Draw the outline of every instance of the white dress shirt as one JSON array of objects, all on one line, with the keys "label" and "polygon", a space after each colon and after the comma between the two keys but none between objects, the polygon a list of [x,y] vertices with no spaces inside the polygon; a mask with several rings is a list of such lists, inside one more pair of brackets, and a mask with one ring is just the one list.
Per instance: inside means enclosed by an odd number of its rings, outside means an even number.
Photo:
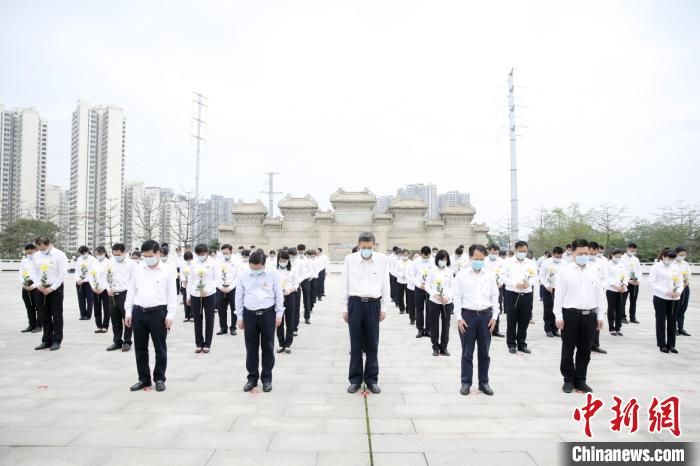
[{"label": "white dress shirt", "polygon": [[539,280],[542,285],[547,288],[555,289],[556,275],[558,271],[562,265],[561,259],[557,262],[553,256],[544,260],[541,265],[539,271]]},{"label": "white dress shirt", "polygon": [[108,259],[106,257],[101,261],[96,258],[91,264],[87,279],[90,285],[93,289],[97,289],[101,292],[108,288],[107,274],[107,270],[110,264]]},{"label": "white dress shirt", "polygon": [[237,280],[237,289],[235,298],[236,308],[235,312],[239,320],[243,321],[244,317],[243,308],[253,311],[266,309],[275,306],[276,318],[281,318],[284,313],[284,298],[281,283],[280,276],[277,271],[268,271],[264,269],[260,275],[253,275],[252,270],[248,265],[248,270],[243,272],[239,273]]},{"label": "white dress shirt", "polygon": [[661,261],[657,261],[651,268],[649,276],[649,283],[653,296],[666,300],[679,300],[680,296],[673,298],[669,295],[674,291],[679,294],[683,291],[683,280],[678,268],[673,264],[667,266]]},{"label": "white dress shirt", "polygon": [[155,268],[151,268],[144,263],[137,264],[134,268],[130,285],[127,291],[127,295],[125,303],[125,310],[127,317],[132,315],[133,306],[137,305],[146,308],[154,307],[163,305],[167,306],[167,319],[173,320],[175,316],[178,303],[177,297],[178,293],[176,288],[175,273],[172,268],[163,263],[159,262]]},{"label": "white dress shirt", "polygon": [[109,261],[108,268],[111,268],[112,272],[112,283],[111,290],[115,292],[122,292],[127,290],[132,279],[133,271],[136,265],[130,258],[123,256],[124,258],[121,262],[117,261],[114,256]]},{"label": "white dress shirt", "polygon": [[607,286],[607,290],[615,292],[621,292],[613,287],[615,286],[627,286],[629,281],[629,276],[625,267],[620,261],[616,263],[612,261],[607,261],[607,279],[605,285]]},{"label": "white dress shirt", "polygon": [[553,309],[556,320],[563,320],[563,309],[595,310],[598,322],[604,320],[607,305],[599,269],[595,267],[586,266],[582,268],[574,263],[561,265],[556,280],[556,290]]},{"label": "white dress shirt", "polygon": [[453,302],[453,293],[452,291],[454,279],[454,275],[452,269],[447,267],[441,269],[435,265],[431,270],[426,280],[426,292],[428,293],[430,301],[436,304],[442,304],[435,299],[436,295],[441,295],[445,298],[447,298],[447,305]]},{"label": "white dress shirt", "polygon": [[285,269],[281,269],[280,270],[278,266],[278,271],[280,279],[281,286],[283,294],[293,292],[297,289],[299,284],[296,275],[290,270]]},{"label": "white dress shirt", "polygon": [[415,288],[414,275],[413,260],[409,258],[409,260],[405,263],[405,267],[406,281],[407,289],[414,292]]},{"label": "white dress shirt", "polygon": [[89,281],[90,277],[89,278],[88,272],[93,268],[93,264],[96,260],[94,256],[90,255],[87,255],[87,258],[83,258],[81,254],[81,256],[77,258],[74,265],[75,267],[74,275],[76,284],[81,280],[85,281]]},{"label": "white dress shirt", "polygon": [[192,261],[183,261],[179,270],[180,287],[186,289],[188,280],[192,265]]},{"label": "white dress shirt", "polygon": [[500,313],[498,300],[499,296],[498,287],[495,278],[491,272],[484,270],[477,272],[470,267],[462,270],[456,275],[453,290],[453,296],[455,311],[461,320],[461,310],[466,309],[480,311],[492,308],[492,319],[497,319]]},{"label": "white dress shirt", "polygon": [[410,274],[410,270],[411,262],[407,260],[400,259],[395,266],[395,276],[397,280],[397,283],[402,284],[408,284],[408,275]]},{"label": "white dress shirt", "polygon": [[491,259],[491,254],[485,260],[485,270],[491,273],[494,278],[495,278],[497,286],[499,288],[504,284],[503,279],[504,270],[504,266],[505,260],[497,256],[495,260]]},{"label": "white dress shirt", "polygon": [[373,252],[371,258],[366,260],[358,252],[345,256],[342,274],[342,299],[344,312],[348,311],[348,300],[350,296],[354,296],[368,298],[382,298],[381,309],[386,309],[390,300],[389,269],[389,264],[387,256],[381,253]]},{"label": "white dress shirt", "polygon": [[[520,261],[515,257],[505,260],[503,280],[506,290],[518,293],[532,293],[532,287],[536,285],[537,281],[537,268],[535,262],[531,259],[526,258]],[[524,289],[517,288],[516,284],[526,283],[530,286]]]},{"label": "white dress shirt", "polygon": [[425,288],[426,280],[432,268],[436,267],[432,258],[424,259],[421,257],[414,260],[412,265],[413,265],[412,276],[416,289],[421,287]]},{"label": "white dress shirt", "polygon": [[641,265],[639,259],[634,255],[630,255],[626,252],[622,257],[621,261],[626,268],[627,273],[631,280],[641,280],[642,274]]},{"label": "white dress shirt", "polygon": [[68,262],[66,255],[60,250],[50,245],[48,250],[43,252],[39,251],[34,258],[34,273],[37,278],[37,286],[42,285],[42,277],[44,282],[49,285],[51,289],[56,290],[62,285],[67,274]]},{"label": "white dress shirt", "polygon": [[188,278],[187,291],[188,295],[192,297],[201,297],[200,286],[206,298],[212,295],[216,292],[218,282],[217,277],[217,263],[216,259],[208,257],[204,262],[199,262],[196,258],[190,269],[190,273]]},{"label": "white dress shirt", "polygon": [[32,290],[36,288],[39,282],[35,274],[35,269],[33,261],[33,256],[32,258],[24,257],[21,261],[19,269],[19,280],[21,285],[24,286],[25,280],[25,276],[34,283],[28,287]]},{"label": "white dress shirt", "polygon": [[608,265],[607,261],[601,260],[600,258],[593,256],[589,256],[589,262],[586,267],[592,267],[597,269],[600,275],[601,279],[601,284],[605,289],[607,286],[607,281],[609,276]]},{"label": "white dress shirt", "polygon": [[239,267],[232,259],[226,260],[222,258],[222,259],[218,261],[216,268],[217,288],[221,289],[227,287],[232,290],[235,289],[238,271]]},{"label": "white dress shirt", "polygon": [[326,254],[322,253],[318,255],[318,259],[320,263],[319,268],[321,270],[325,270],[327,267],[329,262],[328,257]]}]

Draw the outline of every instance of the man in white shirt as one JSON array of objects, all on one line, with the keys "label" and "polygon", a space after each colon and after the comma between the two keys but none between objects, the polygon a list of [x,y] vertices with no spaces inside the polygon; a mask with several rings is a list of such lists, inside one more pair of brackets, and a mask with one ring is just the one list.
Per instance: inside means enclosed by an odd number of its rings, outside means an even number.
[{"label": "man in white shirt", "polygon": [[[279,274],[276,270],[270,271],[265,271],[266,256],[263,250],[256,250],[250,254],[248,269],[240,273],[237,280],[236,309],[238,320],[238,327],[244,331],[246,350],[246,368],[248,372],[246,384],[243,389],[247,393],[257,386],[258,380],[262,381],[264,393],[272,390],[272,370],[275,362],[274,349],[274,341],[277,327],[281,325],[284,312],[284,298]],[[262,371],[259,367],[260,353],[262,353]]]},{"label": "man in white shirt", "polygon": [[160,261],[160,246],[155,240],[146,240],[141,247],[142,263],[134,269],[125,304],[125,324],[132,327],[137,369],[139,381],[130,387],[131,392],[151,387],[152,381],[150,372],[148,348],[150,338],[152,339],[156,355],[153,376],[156,386],[156,391],[163,392],[165,388],[167,361],[167,353],[166,336],[173,323],[177,308],[178,296],[173,269]]},{"label": "man in white shirt", "polygon": [[[608,273],[607,262],[597,257],[600,247],[596,241],[590,241],[588,246],[589,252],[589,261],[587,267],[598,269],[601,281],[604,291],[607,286]],[[592,346],[592,351],[601,354],[607,354],[607,350],[600,347],[600,330],[596,328],[593,339]],[[606,302],[607,304],[607,297]]]},{"label": "man in white shirt", "polygon": [[306,256],[306,246],[303,244],[297,244],[297,254],[296,265],[300,270],[301,276],[300,286],[303,296],[302,296],[304,312],[304,320],[306,324],[310,324],[310,318],[312,306],[311,293],[311,284],[312,274],[310,260]]},{"label": "man in white shirt", "polygon": [[195,249],[194,263],[191,268],[187,286],[188,299],[194,318],[195,353],[210,353],[213,334],[217,288],[219,280],[218,261],[210,253],[207,244],[196,244]]},{"label": "man in white shirt", "polygon": [[303,268],[299,258],[297,249],[294,247],[290,247],[287,251],[290,257],[290,261],[292,268],[292,273],[294,277],[294,283],[296,283],[296,289],[294,293],[295,297],[295,311],[293,323],[293,335],[295,338],[298,334],[298,329],[300,321],[301,312],[302,292],[300,284],[303,280]]},{"label": "man in white shirt", "polygon": [[[125,306],[127,290],[132,280],[133,271],[135,264],[127,257],[125,245],[121,243],[115,243],[112,247],[112,257],[108,266],[108,287],[107,291],[108,295],[112,301],[112,307],[110,312],[113,331],[113,343],[106,351],[114,351],[119,349],[123,352],[128,352],[132,344],[132,328],[122,325],[126,316]],[[111,272],[111,280],[109,275]]]},{"label": "man in white shirt", "polygon": [[504,267],[505,260],[501,256],[500,247],[495,244],[491,244],[488,249],[488,254],[487,259],[485,262],[485,268],[495,279],[499,293],[499,311],[496,318],[496,323],[491,336],[502,338],[506,336],[500,332],[500,316],[503,311],[503,303],[505,288],[503,281]]},{"label": "man in white shirt", "polygon": [[504,304],[507,316],[507,343],[510,353],[516,354],[518,350],[524,353],[531,353],[526,342],[528,326],[532,317],[533,299],[533,287],[537,279],[536,265],[533,260],[527,258],[528,244],[524,241],[517,241],[514,246],[516,254],[504,264],[505,271],[504,276],[505,289]]},{"label": "man in white shirt", "polygon": [[19,271],[19,277],[22,288],[22,298],[27,312],[28,322],[28,327],[20,332],[24,333],[38,333],[42,329],[38,316],[38,307],[34,296],[38,281],[35,275],[33,260],[36,252],[36,246],[31,243],[27,243],[24,248],[25,257],[21,260]]},{"label": "man in white shirt", "polygon": [[494,276],[485,269],[486,249],[483,245],[474,245],[469,246],[470,265],[456,274],[453,295],[455,312],[459,314],[458,329],[462,346],[461,371],[461,395],[469,395],[473,379],[473,356],[475,344],[478,348],[478,374],[479,390],[489,396],[493,395],[493,391],[490,387],[488,374],[490,363],[489,350],[492,332],[495,327],[498,314],[498,288]]},{"label": "man in white shirt", "polygon": [[543,305],[543,312],[544,330],[547,337],[559,337],[560,335],[555,323],[555,317],[553,312],[556,277],[558,271],[562,264],[563,249],[556,245],[552,250],[552,257],[545,259],[539,269],[540,292],[542,297]]},{"label": "man in white shirt", "polygon": [[47,236],[37,238],[36,245],[39,251],[34,260],[34,275],[38,281],[34,298],[38,306],[43,330],[42,343],[34,350],[41,350],[49,348],[53,351],[60,349],[63,338],[63,315],[64,281],[67,274],[68,260],[64,252],[54,247]]},{"label": "man in white shirt", "polygon": [[[237,319],[235,312],[235,303],[236,283],[238,267],[234,261],[232,254],[232,246],[228,244],[224,244],[221,248],[222,258],[217,265],[219,269],[218,274],[219,279],[217,285],[216,299],[218,312],[220,329],[216,334],[222,335],[230,332],[231,335],[237,335],[236,325]],[[229,328],[227,323],[229,309],[230,307],[231,323]]]},{"label": "man in white shirt", "polygon": [[606,306],[606,301],[599,271],[595,268],[588,267],[589,257],[588,244],[587,240],[575,240],[572,244],[573,262],[562,266],[558,271],[554,307],[557,328],[561,331],[562,347],[560,369],[564,379],[563,392],[570,393],[575,389],[587,393],[593,390],[586,384],[587,372],[595,329],[603,329]]},{"label": "man in white shirt", "polygon": [[317,257],[319,272],[316,289],[317,293],[317,300],[320,302],[325,295],[325,285],[326,269],[328,265],[328,257],[323,252],[322,248],[318,247],[317,250]]},{"label": "man in white shirt", "polygon": [[390,291],[390,293],[392,302],[397,303],[397,279],[395,275],[395,267],[397,262],[398,256],[401,250],[398,246],[394,246],[391,253],[388,254],[387,257],[389,264]]},{"label": "man in white shirt", "polygon": [[88,272],[94,268],[95,257],[91,255],[88,247],[83,245],[78,250],[78,257],[73,265],[75,269],[74,274],[77,295],[80,314],[79,320],[91,320],[95,298],[89,279]]},{"label": "man in white shirt", "polygon": [[415,287],[414,292],[415,320],[417,331],[416,338],[426,337],[430,336],[429,329],[428,303],[429,297],[426,288],[426,280],[431,270],[434,266],[433,257],[429,246],[422,246],[419,258],[413,261],[411,274]]},{"label": "man in white shirt", "polygon": [[630,279],[628,283],[627,292],[623,295],[624,305],[626,306],[629,297],[629,321],[627,315],[623,315],[622,323],[626,324],[631,323],[640,324],[636,317],[636,305],[639,292],[639,281],[642,274],[640,260],[636,257],[637,251],[637,245],[629,242],[626,255],[624,254],[621,261],[625,267],[628,275]]},{"label": "man in white shirt", "polygon": [[683,290],[681,294],[679,308],[678,312],[676,313],[677,327],[677,336],[692,336],[684,328],[684,318],[689,302],[689,296],[690,292],[689,287],[689,280],[691,275],[690,271],[690,267],[687,261],[686,262],[688,252],[686,248],[680,246],[675,249],[677,255],[675,265],[683,282]]},{"label": "man in white shirt", "polygon": [[[379,366],[378,361],[379,324],[386,316],[386,309],[391,297],[389,278],[389,265],[386,255],[373,251],[376,241],[372,232],[363,232],[358,238],[358,252],[346,256],[343,267],[342,278],[342,297],[344,306],[343,319],[348,324],[351,350],[349,369],[349,382],[348,393],[356,393],[364,381],[370,392],[378,395],[381,391],[378,385]],[[366,357],[363,371],[363,351]]]}]

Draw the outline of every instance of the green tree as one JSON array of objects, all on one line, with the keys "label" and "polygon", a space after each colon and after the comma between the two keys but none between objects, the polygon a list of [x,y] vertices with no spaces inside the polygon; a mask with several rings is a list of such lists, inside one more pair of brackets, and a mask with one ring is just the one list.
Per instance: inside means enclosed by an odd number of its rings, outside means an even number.
[{"label": "green tree", "polygon": [[11,224],[0,233],[0,256],[4,258],[13,259],[21,257],[22,252],[25,244],[34,242],[37,237],[42,236],[48,236],[54,242],[57,236],[58,231],[58,227],[53,223],[40,220],[28,219],[21,219]]}]

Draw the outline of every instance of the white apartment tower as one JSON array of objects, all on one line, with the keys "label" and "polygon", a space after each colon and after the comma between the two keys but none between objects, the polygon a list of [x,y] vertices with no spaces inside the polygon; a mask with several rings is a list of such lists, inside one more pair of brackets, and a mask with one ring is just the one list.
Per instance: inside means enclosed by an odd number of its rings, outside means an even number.
[{"label": "white apartment tower", "polygon": [[47,142],[47,125],[34,108],[7,109],[0,103],[0,230],[20,218],[43,218],[45,206],[46,162]]},{"label": "white apartment tower", "polygon": [[98,245],[108,246],[112,243],[122,241],[122,231],[124,207],[125,116],[121,108],[113,106],[93,106],[85,102],[79,101],[72,119],[70,200],[70,234],[69,249],[74,252],[81,244],[93,248]]}]

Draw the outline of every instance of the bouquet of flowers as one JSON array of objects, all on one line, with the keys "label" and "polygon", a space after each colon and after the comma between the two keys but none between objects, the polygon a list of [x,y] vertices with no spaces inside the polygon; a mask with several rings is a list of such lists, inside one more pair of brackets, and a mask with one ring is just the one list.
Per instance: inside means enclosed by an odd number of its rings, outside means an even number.
[{"label": "bouquet of flowers", "polygon": [[500,286],[501,284],[501,277],[502,271],[500,267],[497,267],[494,272],[496,277],[497,286]]},{"label": "bouquet of flowers", "polygon": [[442,279],[439,278],[435,280],[434,283],[436,285],[436,289],[439,296],[442,297],[444,296],[444,291],[442,283]]},{"label": "bouquet of flowers", "polygon": [[[109,289],[112,290],[113,286],[114,277],[113,276],[113,270],[111,266],[108,266],[107,269],[106,274],[106,278]],[[114,298],[113,296],[112,299],[113,305],[115,305]]]},{"label": "bouquet of flowers", "polygon": [[627,284],[626,277],[625,273],[620,273],[619,279],[620,281],[617,285],[623,288],[626,287]]},{"label": "bouquet of flowers", "polygon": [[83,263],[83,264],[80,265],[80,280],[81,280],[85,281],[88,270],[87,265]]},{"label": "bouquet of flowers", "polygon": [[33,282],[28,271],[24,271],[23,273],[22,271],[23,285],[24,286],[30,286],[34,283]]},{"label": "bouquet of flowers", "polygon": [[536,272],[534,268],[528,268],[528,269],[523,280],[523,283],[527,285],[531,284],[530,281],[536,274]]},{"label": "bouquet of flowers", "polygon": [[181,280],[181,287],[186,288],[187,281],[190,273],[190,269],[188,267],[184,267],[182,270],[181,275],[182,273]]},{"label": "bouquet of flowers", "polygon": [[[40,278],[41,285],[45,288],[49,286],[47,275],[47,272],[49,268],[48,264],[44,263],[40,266],[41,273]],[[44,306],[46,302],[46,295],[44,295]]]},{"label": "bouquet of flowers", "polygon": [[683,286],[685,287],[689,286],[689,272],[687,271],[683,271],[681,274],[683,282]]},{"label": "bouquet of flowers", "polygon": [[678,291],[681,287],[681,279],[677,274],[673,274],[671,278],[672,279],[672,283],[673,289],[672,288],[673,293],[678,293]]},{"label": "bouquet of flowers", "polygon": [[547,271],[548,273],[547,280],[550,286],[550,287],[554,288],[554,280],[556,272],[556,268],[554,267],[549,267]]},{"label": "bouquet of flowers", "polygon": [[197,291],[201,293],[205,288],[205,284],[203,280],[206,274],[206,270],[203,268],[201,268],[197,270],[197,274],[199,278],[199,282],[196,287]]},{"label": "bouquet of flowers", "polygon": [[429,271],[428,267],[421,270],[422,280],[422,281],[424,285],[427,278]]},{"label": "bouquet of flowers", "polygon": [[221,269],[222,277],[222,283],[224,287],[227,287],[228,285],[227,280],[227,276],[228,268],[227,267],[222,265]]},{"label": "bouquet of flowers", "polygon": [[283,279],[281,283],[283,291],[283,292],[289,290],[289,282],[285,279]]},{"label": "bouquet of flowers", "polygon": [[92,279],[92,286],[94,289],[98,289],[99,286],[97,278],[97,272],[93,270],[91,273]]},{"label": "bouquet of flowers", "polygon": [[638,280],[636,274],[634,270],[630,271],[630,280],[632,281],[636,281]]}]

